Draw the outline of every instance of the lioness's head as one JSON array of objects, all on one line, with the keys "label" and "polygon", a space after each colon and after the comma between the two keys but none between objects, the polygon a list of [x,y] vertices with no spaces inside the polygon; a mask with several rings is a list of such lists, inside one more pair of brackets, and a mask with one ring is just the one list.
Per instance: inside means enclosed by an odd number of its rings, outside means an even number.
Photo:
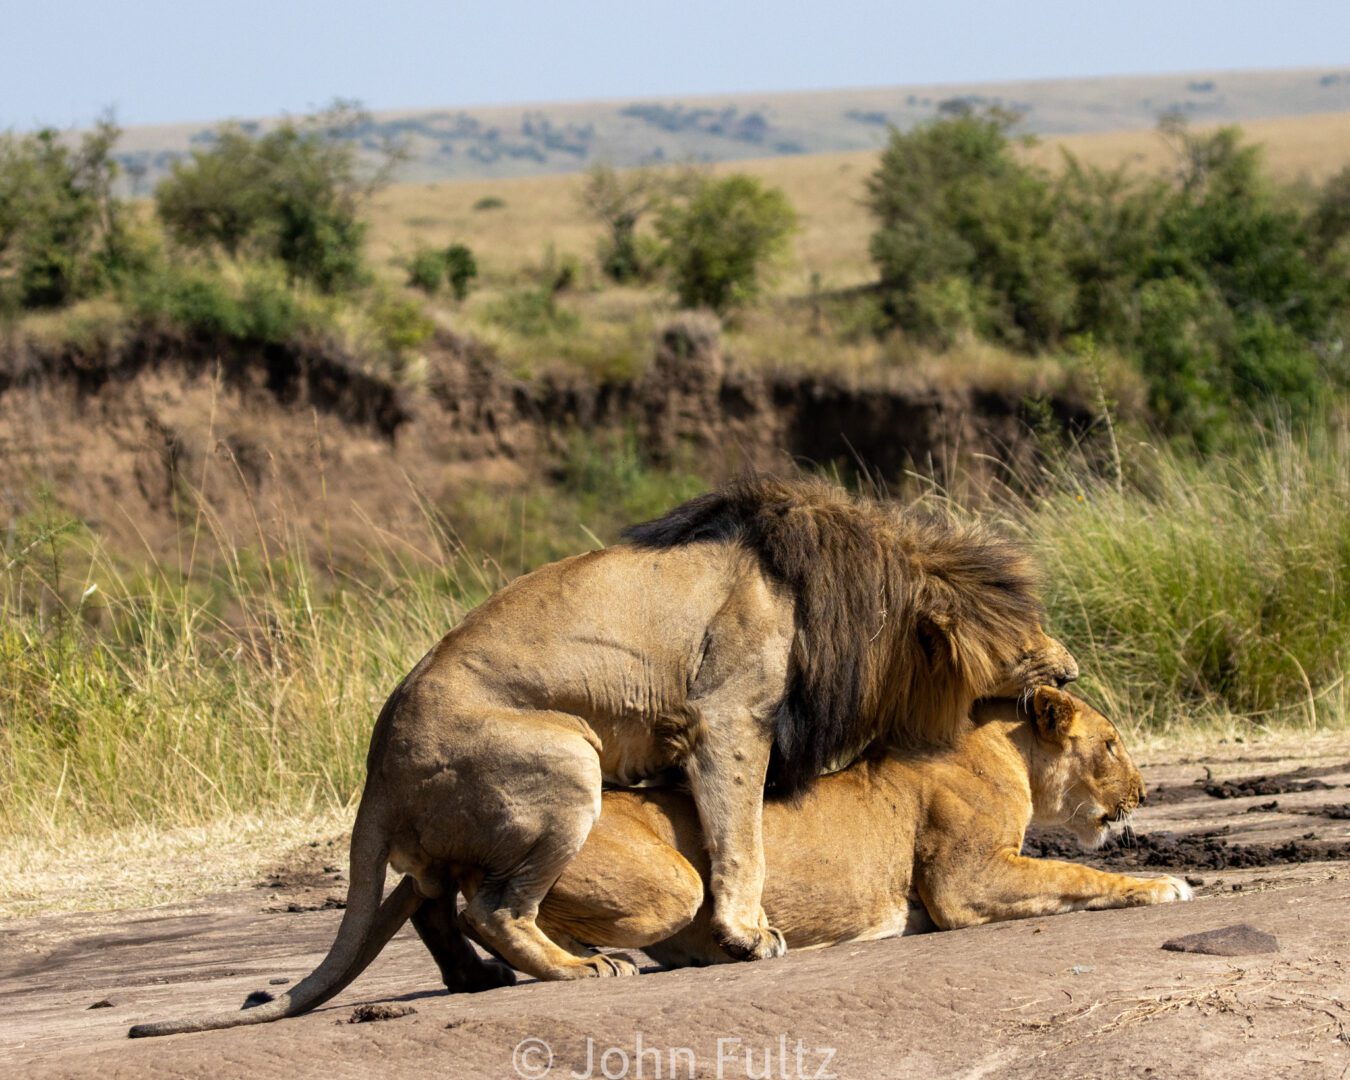
[{"label": "lioness's head", "polygon": [[1079,678],[1079,670],[1075,659],[1063,644],[1046,634],[1038,625],[1023,643],[1017,657],[1005,674],[1003,683],[987,696],[1003,698],[1027,697],[1039,686],[1061,687]]},{"label": "lioness's head", "polygon": [[1031,772],[1034,820],[1041,824],[1064,825],[1071,829],[1085,846],[1096,847],[1104,841],[1112,823],[1123,823],[1145,797],[1142,778],[1130,757],[1116,728],[1109,720],[1085,702],[1051,685],[1035,689],[1030,706],[1037,732]]}]

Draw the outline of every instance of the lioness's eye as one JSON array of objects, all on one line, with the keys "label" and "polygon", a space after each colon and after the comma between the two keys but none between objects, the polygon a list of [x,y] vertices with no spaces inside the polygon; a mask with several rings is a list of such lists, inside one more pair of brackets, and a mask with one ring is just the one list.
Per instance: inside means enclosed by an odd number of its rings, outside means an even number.
[{"label": "lioness's eye", "polygon": [[1106,743],[1106,749],[1112,756],[1116,756],[1116,745],[1114,741],[1108,740]]}]

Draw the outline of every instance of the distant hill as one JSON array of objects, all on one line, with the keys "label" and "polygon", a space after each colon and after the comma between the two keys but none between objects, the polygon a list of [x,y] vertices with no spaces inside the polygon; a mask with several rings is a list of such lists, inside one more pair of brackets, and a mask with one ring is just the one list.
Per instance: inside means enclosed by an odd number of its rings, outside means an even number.
[{"label": "distant hill", "polygon": [[[1350,68],[962,84],[457,109],[450,108],[378,113],[355,137],[373,154],[389,136],[405,140],[410,156],[398,178],[407,181],[513,177],[577,171],[600,159],[621,166],[688,160],[713,161],[871,149],[883,142],[889,124],[902,128],[964,106],[998,106],[1022,113],[1024,130],[1040,134],[1102,132],[1151,126],[1165,112],[1178,111],[1204,124],[1350,110]],[[213,124],[129,127],[118,151],[134,187],[146,191],[179,157],[212,140]],[[243,123],[261,130],[274,121],[253,119]]]}]

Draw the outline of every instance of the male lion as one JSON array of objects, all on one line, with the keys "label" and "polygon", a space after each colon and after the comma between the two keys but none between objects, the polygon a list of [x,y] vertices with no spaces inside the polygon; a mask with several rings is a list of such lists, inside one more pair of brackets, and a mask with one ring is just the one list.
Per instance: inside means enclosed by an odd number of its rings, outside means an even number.
[{"label": "male lion", "polygon": [[[418,922],[453,927],[460,882],[468,875],[478,884],[461,918],[477,939],[513,967],[545,980],[633,973],[625,961],[560,948],[536,924],[539,903],[584,842],[600,812],[602,779],[632,783],[679,767],[686,778],[710,856],[711,931],[722,948],[741,960],[781,955],[786,943],[764,916],[761,817],[765,784],[791,796],[873,744],[944,742],[959,729],[976,697],[1075,679],[1078,668],[1065,649],[1042,633],[1031,565],[1017,546],[981,527],[925,519],[848,495],[820,481],[752,478],[699,498],[627,533],[628,543],[562,561],[521,577],[484,602],[417,664],[384,705],[372,736],[367,781],[352,834],[348,907],[329,955],[311,975],[275,1002],[250,1011],[132,1029],[137,1036],[255,1023],[308,1010],[323,1000],[383,944],[373,933],[387,864],[411,878],[424,904]],[[499,984],[510,976],[498,965],[480,976]]]}]

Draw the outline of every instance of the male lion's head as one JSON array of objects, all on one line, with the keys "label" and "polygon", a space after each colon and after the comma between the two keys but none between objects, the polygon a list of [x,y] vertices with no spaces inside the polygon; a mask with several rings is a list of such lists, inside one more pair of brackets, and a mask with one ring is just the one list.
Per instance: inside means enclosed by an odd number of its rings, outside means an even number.
[{"label": "male lion's head", "polygon": [[1112,824],[1125,822],[1144,799],[1144,784],[1114,724],[1084,701],[1051,685],[1035,689],[1030,704],[1037,734],[1031,772],[1034,820],[1041,824],[1064,825],[1073,831],[1085,846],[1096,847],[1104,841]]},{"label": "male lion's head", "polygon": [[1022,644],[1017,658],[1005,673],[1003,682],[989,697],[1009,698],[1029,696],[1040,686],[1062,687],[1078,678],[1079,672],[1076,660],[1063,644],[1046,634],[1038,625]]}]

